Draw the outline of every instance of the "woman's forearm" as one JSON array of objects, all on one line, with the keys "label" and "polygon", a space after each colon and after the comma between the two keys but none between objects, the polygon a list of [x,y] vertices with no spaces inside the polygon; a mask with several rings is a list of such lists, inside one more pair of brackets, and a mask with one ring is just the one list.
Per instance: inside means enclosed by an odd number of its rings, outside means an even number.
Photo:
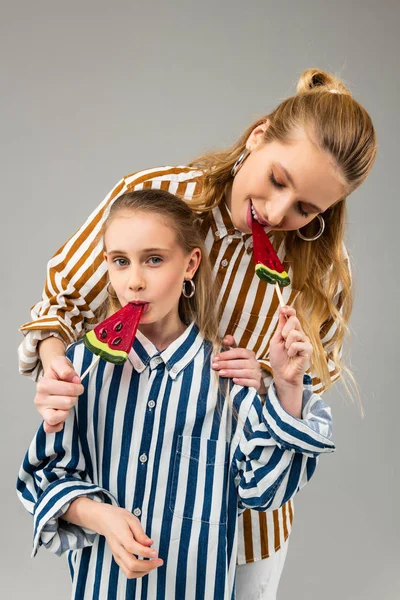
[{"label": "woman's forearm", "polygon": [[65,356],[66,347],[63,341],[58,338],[54,337],[49,337],[39,343],[38,349],[40,358],[42,363],[44,372],[45,372],[53,359],[60,356]]}]

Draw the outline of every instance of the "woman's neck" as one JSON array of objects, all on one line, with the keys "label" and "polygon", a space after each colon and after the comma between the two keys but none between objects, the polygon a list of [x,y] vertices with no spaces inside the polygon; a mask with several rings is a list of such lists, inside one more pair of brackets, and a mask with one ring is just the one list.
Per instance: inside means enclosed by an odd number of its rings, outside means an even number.
[{"label": "woman's neck", "polygon": [[160,351],[164,350],[181,335],[187,327],[181,320],[178,313],[175,315],[168,315],[161,320],[154,323],[144,324],[139,324],[139,330],[146,336],[148,340],[152,342],[156,348]]}]

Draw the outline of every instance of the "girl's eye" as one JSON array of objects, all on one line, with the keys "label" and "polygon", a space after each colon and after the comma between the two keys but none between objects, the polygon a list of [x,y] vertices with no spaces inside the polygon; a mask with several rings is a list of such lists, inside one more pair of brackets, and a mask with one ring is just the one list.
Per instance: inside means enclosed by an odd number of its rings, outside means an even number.
[{"label": "girl's eye", "polygon": [[153,265],[158,265],[162,262],[162,258],[155,256],[151,257],[147,260]]},{"label": "girl's eye", "polygon": [[270,178],[269,176],[271,182],[276,188],[281,189],[285,187],[285,184],[283,184],[279,182],[276,180],[274,175],[272,171],[271,170],[270,176]]},{"label": "girl's eye", "polygon": [[303,210],[301,203],[298,203],[297,206],[298,206],[298,210],[301,215],[306,218],[307,217],[309,216],[309,212],[308,214],[307,212]]},{"label": "girl's eye", "polygon": [[123,258],[115,258],[113,262],[118,266],[123,267],[128,265],[129,263],[127,259]]}]

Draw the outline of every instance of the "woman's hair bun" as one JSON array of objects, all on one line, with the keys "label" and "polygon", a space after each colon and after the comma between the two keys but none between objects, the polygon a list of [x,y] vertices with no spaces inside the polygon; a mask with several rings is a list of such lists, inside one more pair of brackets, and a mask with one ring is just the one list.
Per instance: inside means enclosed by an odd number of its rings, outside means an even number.
[{"label": "woman's hair bun", "polygon": [[350,91],[343,85],[342,81],[332,74],[316,68],[309,68],[302,73],[297,85],[297,94],[300,94],[310,92],[311,90],[329,92],[338,92],[345,95],[351,95]]}]

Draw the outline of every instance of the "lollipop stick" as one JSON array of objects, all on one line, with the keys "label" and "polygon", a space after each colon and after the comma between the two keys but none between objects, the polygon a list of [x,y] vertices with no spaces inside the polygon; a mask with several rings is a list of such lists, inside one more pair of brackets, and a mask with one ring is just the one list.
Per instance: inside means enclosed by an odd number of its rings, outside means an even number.
[{"label": "lollipop stick", "polygon": [[275,287],[279,300],[281,308],[282,307],[286,306],[286,304],[283,298],[281,290],[279,286],[278,282],[275,282]]},{"label": "lollipop stick", "polygon": [[97,356],[96,358],[86,370],[81,376],[81,383],[83,380],[88,374],[98,363],[100,359],[100,356]]}]

